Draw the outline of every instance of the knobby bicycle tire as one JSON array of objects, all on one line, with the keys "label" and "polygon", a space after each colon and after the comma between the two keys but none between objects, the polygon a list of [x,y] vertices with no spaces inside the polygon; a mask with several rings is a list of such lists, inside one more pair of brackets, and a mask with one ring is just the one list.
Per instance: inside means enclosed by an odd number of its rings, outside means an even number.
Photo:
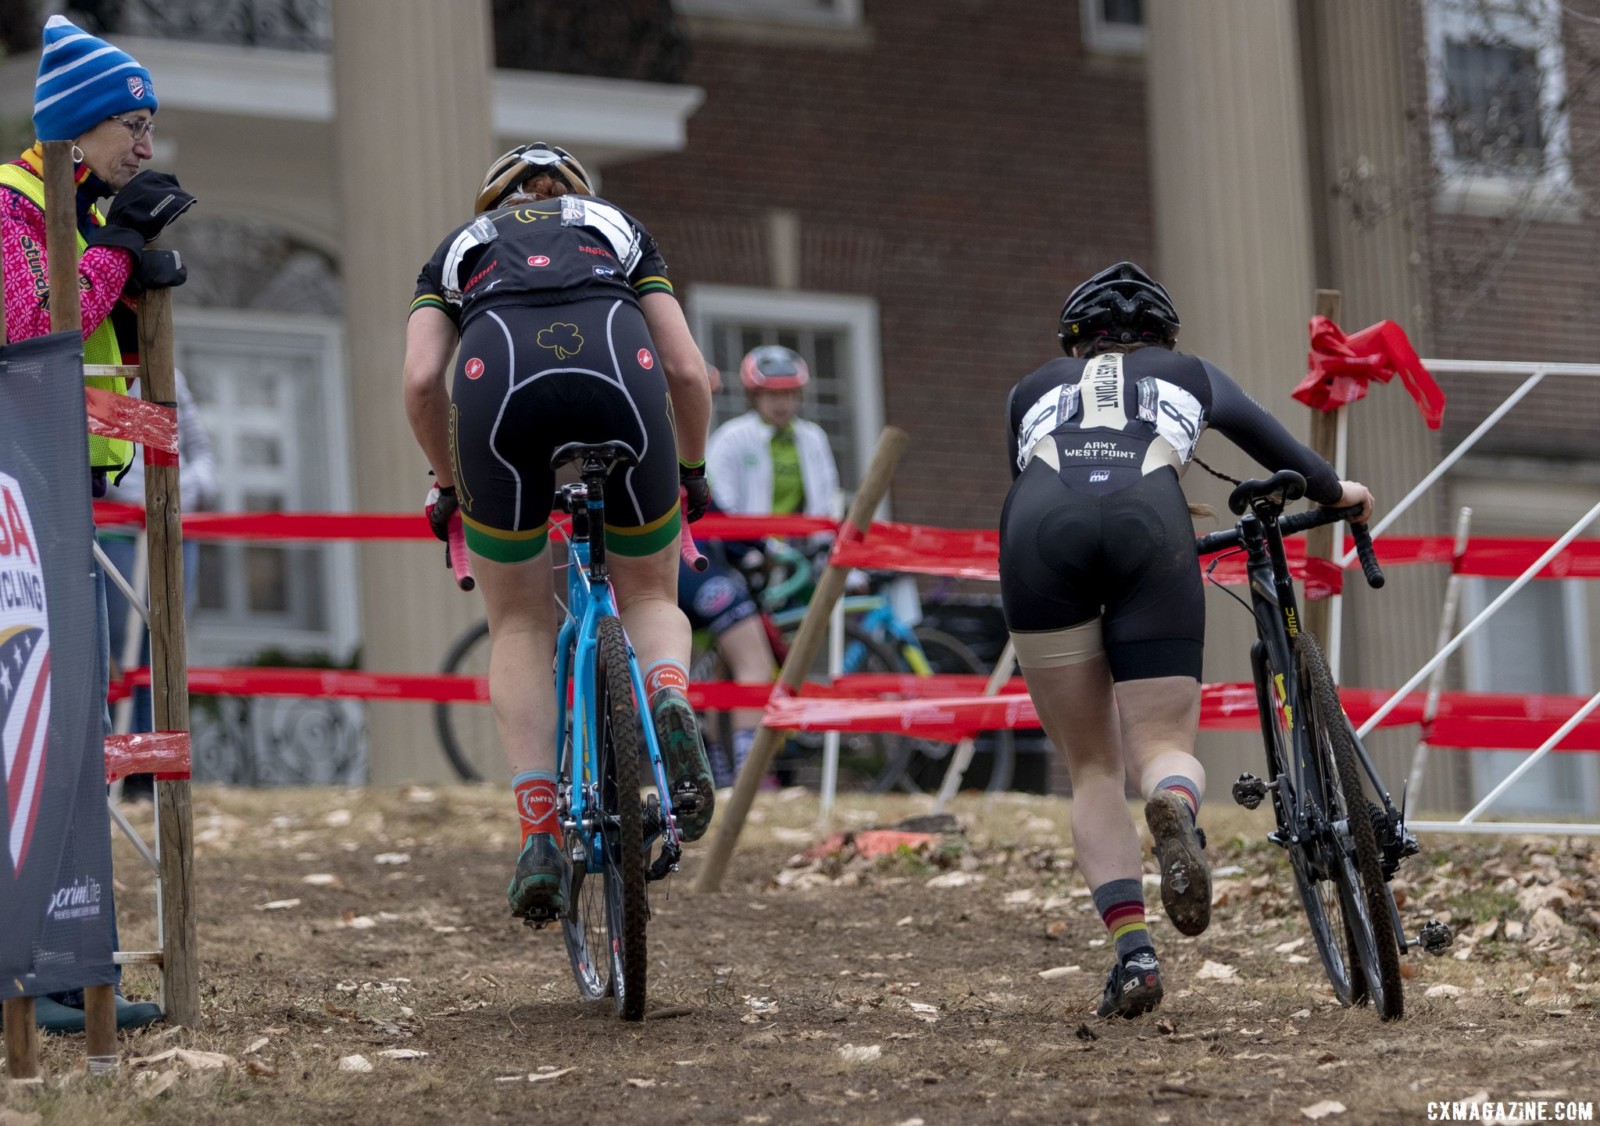
[{"label": "knobby bicycle tire", "polygon": [[[846,732],[841,732],[839,758],[839,786],[843,789],[863,789],[881,793],[892,787],[903,774],[913,751],[908,741],[878,732]],[[859,660],[848,671],[852,673],[890,673],[904,671],[897,654],[854,622],[846,620],[844,637],[848,656],[851,646],[859,645]],[[819,773],[824,739],[823,732],[796,732],[790,741]],[[818,654],[809,677],[819,679],[827,678],[827,656],[825,646]],[[782,629],[782,641],[785,651],[791,649],[800,625],[798,621]]]},{"label": "knobby bicycle tire", "polygon": [[1335,788],[1353,847],[1353,864],[1338,868],[1341,879],[1354,882],[1345,890],[1364,907],[1365,919],[1347,920],[1361,956],[1366,987],[1381,1018],[1389,1021],[1403,1016],[1403,992],[1398,946],[1391,924],[1390,890],[1382,875],[1381,856],[1373,823],[1372,808],[1362,789],[1360,768],[1336,688],[1316,638],[1302,632],[1296,646],[1304,674],[1312,722],[1327,773],[1324,784],[1331,797]]},{"label": "knobby bicycle tire", "polygon": [[[1274,667],[1270,653],[1263,653],[1257,693],[1263,736],[1269,745],[1269,776],[1280,827],[1290,838],[1286,846],[1293,876],[1320,960],[1337,999],[1346,1006],[1356,1004],[1366,990],[1337,885],[1321,873],[1321,841],[1295,840],[1297,808],[1304,802],[1321,799],[1320,772],[1313,761],[1301,777],[1312,793],[1300,796],[1293,789],[1294,774],[1291,767],[1297,753],[1295,730],[1290,718],[1298,711],[1303,717],[1303,702],[1298,701],[1298,679]],[[1281,690],[1285,698],[1280,700],[1274,693]]]},{"label": "knobby bicycle tire", "polygon": [[[465,782],[483,782],[486,774],[476,765],[478,761],[499,761],[499,743],[494,731],[492,710],[478,703],[440,701],[433,705],[434,723],[441,750],[458,777]],[[456,638],[442,661],[440,671],[447,675],[486,675],[488,666],[488,623],[486,619],[470,627]]]},{"label": "knobby bicycle tire", "polygon": [[[586,779],[582,765],[575,757],[574,730],[578,727],[569,708],[564,729],[557,734],[561,741],[562,847],[567,859],[563,890],[564,910],[561,921],[564,941],[580,996],[586,1001],[599,1001],[612,993],[612,962],[604,865],[600,857],[591,855],[589,834],[580,826],[570,831],[564,817],[573,806],[572,789],[587,786],[585,800],[591,813],[598,809],[601,787],[594,779]],[[566,665],[570,685],[573,671],[574,646],[569,645],[560,658]]]},{"label": "knobby bicycle tire", "polygon": [[645,1010],[647,965],[646,931],[647,915],[645,849],[639,775],[641,746],[638,708],[633,695],[627,643],[620,618],[606,617],[599,619],[596,679],[597,735],[601,770],[605,880],[613,965],[612,982],[617,1014],[626,1020],[642,1020]]},{"label": "knobby bicycle tire", "polygon": [[[952,635],[931,627],[917,626],[914,633],[926,656],[933,672],[988,676],[991,671],[968,645]],[[1015,735],[1010,729],[1001,729],[978,735],[980,750],[988,750],[991,757],[990,770],[985,789],[990,793],[1010,790],[1015,770]],[[932,756],[938,759],[935,770],[924,775],[913,762],[911,770],[921,788],[937,791],[949,763],[949,752],[947,748],[944,753]]]}]

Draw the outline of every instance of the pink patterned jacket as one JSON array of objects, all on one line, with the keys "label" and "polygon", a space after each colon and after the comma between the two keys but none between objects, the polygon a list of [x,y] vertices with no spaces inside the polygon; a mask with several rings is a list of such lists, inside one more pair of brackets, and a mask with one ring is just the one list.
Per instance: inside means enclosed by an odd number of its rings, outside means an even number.
[{"label": "pink patterned jacket", "polygon": [[[14,342],[48,334],[51,326],[48,307],[49,279],[44,211],[18,192],[0,185],[0,261],[3,265],[6,336]],[[132,254],[123,248],[104,246],[88,248],[81,258],[79,272],[83,333],[86,339],[113,310],[132,271]],[[91,173],[85,164],[77,167],[79,227],[83,231],[102,224],[88,206],[93,202],[82,185]],[[36,177],[42,173],[42,150],[37,144],[14,162]]]}]

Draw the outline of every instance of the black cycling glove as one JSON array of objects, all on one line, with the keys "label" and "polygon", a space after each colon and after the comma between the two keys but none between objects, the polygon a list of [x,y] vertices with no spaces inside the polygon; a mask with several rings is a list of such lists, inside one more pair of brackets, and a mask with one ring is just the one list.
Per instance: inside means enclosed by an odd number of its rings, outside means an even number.
[{"label": "black cycling glove", "polygon": [[455,486],[442,487],[435,485],[430,490],[426,497],[425,512],[432,532],[439,540],[448,542],[450,520],[458,508],[458,504]]},{"label": "black cycling glove", "polygon": [[178,251],[150,248],[136,252],[133,269],[126,286],[127,291],[137,295],[150,289],[178,287],[186,282],[187,272]]},{"label": "black cycling glove", "polygon": [[705,476],[705,466],[703,461],[692,466],[679,461],[680,483],[683,489],[684,511],[688,521],[692,524],[704,516],[711,502],[711,492],[709,483]]},{"label": "black cycling glove", "polygon": [[115,196],[106,214],[106,225],[88,234],[85,241],[92,245],[119,245],[138,252],[146,243],[156,240],[166,228],[196,202],[195,197],[182,190],[175,177],[169,174],[146,170],[135,175]]}]

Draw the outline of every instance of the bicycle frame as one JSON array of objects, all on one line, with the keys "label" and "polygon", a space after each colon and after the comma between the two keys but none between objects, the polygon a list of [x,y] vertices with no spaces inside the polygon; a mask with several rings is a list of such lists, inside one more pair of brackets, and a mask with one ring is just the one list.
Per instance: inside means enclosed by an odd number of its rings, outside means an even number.
[{"label": "bicycle frame", "polygon": [[[1299,685],[1283,682],[1294,670],[1293,648],[1300,631],[1300,619],[1279,518],[1283,504],[1271,497],[1254,501],[1237,524],[1237,542],[1246,554],[1246,573],[1257,637],[1251,648],[1251,663],[1264,744],[1268,747],[1269,785],[1279,830],[1268,837],[1277,843],[1298,845],[1321,839],[1316,827],[1330,814],[1318,807],[1319,791],[1306,783],[1311,772],[1319,770],[1308,724],[1294,721],[1293,709],[1308,706],[1300,698]],[[1370,755],[1346,716],[1342,715],[1357,761],[1379,799],[1388,826],[1380,845],[1386,852],[1404,839],[1403,815],[1394,805]],[[1284,712],[1284,726],[1290,733],[1289,762],[1280,761],[1276,726],[1269,708]],[[1396,906],[1390,896],[1391,923],[1402,954],[1411,947]],[[1314,513],[1288,518],[1292,531],[1312,526]],[[1279,683],[1271,683],[1268,674],[1269,658]]]},{"label": "bicycle frame", "polygon": [[[591,529],[603,529],[604,496],[597,487],[605,479],[603,466],[596,481],[587,460],[584,465],[585,486],[569,485],[561,490],[570,503],[581,498],[584,504],[572,513],[572,529],[568,535],[567,614],[557,636],[556,700],[557,774],[564,777],[565,734],[574,723],[573,754],[582,760],[571,765],[570,805],[562,814],[564,828],[571,833],[580,829],[586,843],[587,872],[599,871],[600,822],[590,811],[590,799],[599,780],[597,745],[599,726],[595,713],[598,624],[603,617],[618,616],[606,566],[603,534],[591,540]],[[647,843],[655,834],[663,837],[662,856],[646,871],[649,879],[659,879],[675,868],[681,849],[663,760],[653,723],[641,722],[656,794],[650,800],[659,802],[653,824],[646,820]],[[630,641],[628,649],[629,675],[636,701],[647,700],[637,657]]]}]

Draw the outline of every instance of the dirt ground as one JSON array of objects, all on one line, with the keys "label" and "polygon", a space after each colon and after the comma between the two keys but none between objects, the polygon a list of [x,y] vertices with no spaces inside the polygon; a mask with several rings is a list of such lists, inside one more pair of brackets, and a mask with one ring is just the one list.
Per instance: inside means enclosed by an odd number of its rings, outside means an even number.
[{"label": "dirt ground", "polygon": [[[48,1039],[44,1087],[0,1093],[0,1126],[42,1122],[618,1122],[767,1123],[1166,1122],[1427,1121],[1429,1101],[1542,1100],[1552,1118],[1559,1104],[1600,1102],[1599,850],[1582,838],[1427,838],[1398,881],[1412,931],[1429,915],[1447,917],[1463,936],[1445,958],[1409,957],[1405,1020],[1390,1024],[1332,1001],[1278,850],[1263,841],[1268,818],[1215,804],[1203,813],[1218,874],[1212,928],[1198,939],[1177,936],[1146,886],[1169,989],[1159,1012],[1131,1022],[1093,1017],[1111,952],[1072,860],[1066,801],[1036,796],[963,797],[954,808],[965,830],[926,854],[904,850],[870,861],[845,850],[808,862],[800,854],[828,836],[809,791],[762,794],[720,894],[694,895],[698,844],[675,879],[653,887],[649,1019],[633,1025],[578,1001],[558,930],[531,932],[504,914],[515,827],[509,797],[490,789],[196,791],[204,1027],[125,1033],[121,1076],[108,1084],[84,1079],[82,1038]],[[153,898],[136,856],[119,847],[117,872],[125,946],[150,941]],[[885,825],[927,810],[927,799],[845,798],[835,829]],[[148,995],[154,979],[130,970],[125,992]],[[359,1055],[371,1070],[341,1069]]]}]

